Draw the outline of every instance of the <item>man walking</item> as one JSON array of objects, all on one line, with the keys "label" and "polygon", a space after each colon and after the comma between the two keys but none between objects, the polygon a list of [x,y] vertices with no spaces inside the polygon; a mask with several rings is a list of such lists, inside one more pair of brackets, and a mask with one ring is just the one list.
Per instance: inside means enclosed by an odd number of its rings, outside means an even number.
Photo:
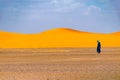
[{"label": "man walking", "polygon": [[100,41],[97,41],[98,45],[97,43],[97,51],[99,55],[101,52],[101,45]]}]

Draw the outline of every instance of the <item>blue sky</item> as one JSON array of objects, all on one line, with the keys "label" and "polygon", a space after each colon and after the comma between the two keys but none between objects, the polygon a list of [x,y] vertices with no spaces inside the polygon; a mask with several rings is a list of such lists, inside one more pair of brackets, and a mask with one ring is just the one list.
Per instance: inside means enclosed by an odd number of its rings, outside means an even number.
[{"label": "blue sky", "polygon": [[83,31],[94,32],[104,33],[108,33],[118,31],[120,31],[120,8],[120,4],[119,6],[120,0],[0,0],[0,30],[13,32],[26,33],[38,33],[49,29],[63,27],[75,29]]}]

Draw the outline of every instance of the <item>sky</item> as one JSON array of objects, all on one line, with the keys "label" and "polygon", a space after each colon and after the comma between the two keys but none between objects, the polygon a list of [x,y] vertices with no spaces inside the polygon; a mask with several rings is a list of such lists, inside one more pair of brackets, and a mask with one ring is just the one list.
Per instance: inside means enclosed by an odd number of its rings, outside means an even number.
[{"label": "sky", "polygon": [[82,31],[92,32],[103,33],[109,33],[113,32],[120,31],[120,4],[119,6],[120,0],[0,0],[0,31],[18,32],[21,33],[37,33],[54,28],[58,28],[63,27],[70,28]]}]

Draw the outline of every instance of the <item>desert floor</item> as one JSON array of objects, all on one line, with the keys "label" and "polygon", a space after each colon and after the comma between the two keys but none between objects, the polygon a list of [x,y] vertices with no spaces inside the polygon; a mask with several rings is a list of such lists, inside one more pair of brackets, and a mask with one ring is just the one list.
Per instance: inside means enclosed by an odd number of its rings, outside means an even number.
[{"label": "desert floor", "polygon": [[103,48],[101,54],[97,54],[95,48],[54,48],[52,49],[0,49],[0,80],[120,80],[120,48]]}]

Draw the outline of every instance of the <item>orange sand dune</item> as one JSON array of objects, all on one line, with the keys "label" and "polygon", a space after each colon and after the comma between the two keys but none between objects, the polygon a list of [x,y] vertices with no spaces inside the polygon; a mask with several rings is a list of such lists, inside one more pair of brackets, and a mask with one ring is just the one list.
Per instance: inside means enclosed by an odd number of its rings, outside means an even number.
[{"label": "orange sand dune", "polygon": [[0,48],[62,48],[69,47],[73,48],[80,47],[96,47],[97,42],[95,41],[100,40],[102,44],[102,47],[120,47],[120,32],[109,34],[105,34],[93,33],[80,31],[66,28],[55,28],[57,29],[48,30],[44,32],[37,34],[25,34],[13,33],[0,31]]},{"label": "orange sand dune", "polygon": [[120,36],[120,32],[116,32],[111,34],[118,35]]}]

